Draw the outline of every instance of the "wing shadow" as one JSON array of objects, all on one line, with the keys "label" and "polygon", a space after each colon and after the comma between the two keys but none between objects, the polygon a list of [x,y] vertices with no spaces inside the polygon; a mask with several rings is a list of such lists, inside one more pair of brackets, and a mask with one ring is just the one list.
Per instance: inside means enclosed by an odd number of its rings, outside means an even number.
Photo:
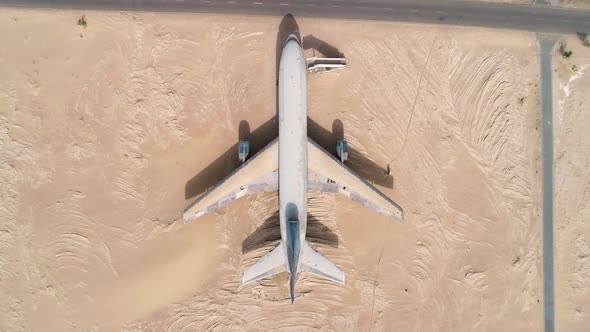
[{"label": "wing shadow", "polygon": [[[278,29],[276,43],[276,68],[275,77],[277,89],[276,90],[276,115],[255,130],[250,133],[250,127],[247,121],[240,122],[238,140],[250,140],[250,146],[251,156],[255,155],[260,150],[278,136],[278,82],[280,58],[283,47],[287,39],[291,34],[295,34],[300,41],[301,39],[298,25],[293,15],[288,14],[283,17]],[[189,180],[185,185],[185,199],[189,199],[201,194],[216,184],[237,168],[240,164],[238,157],[238,142],[224,152],[218,158]]]},{"label": "wing shadow", "polygon": [[[349,144],[349,152],[347,165],[360,176],[368,181],[381,186],[389,188],[393,188],[394,184],[394,180],[393,176],[387,174],[388,170],[369,159],[356,149]],[[320,125],[308,117],[308,136],[330,153],[337,158],[336,149],[336,142],[344,137],[344,127],[342,121],[338,119],[333,121],[331,132]]]},{"label": "wing shadow", "polygon": [[[238,142],[227,150],[219,157],[188,181],[185,186],[185,199],[189,199],[201,194],[219,182],[240,165],[237,154]],[[394,182],[393,176],[387,174],[387,169],[377,164],[349,145],[349,158],[346,164],[364,179],[384,187],[393,188]],[[248,121],[240,121],[238,140],[249,139],[251,146],[251,156],[254,155],[278,136],[278,117],[274,116],[251,133]],[[336,142],[344,137],[344,130],[342,121],[338,119],[334,120],[331,131],[324,128],[308,117],[308,136],[330,153],[336,157]]]},{"label": "wing shadow", "polygon": [[[301,38],[298,25],[292,14],[286,14],[279,25],[276,42],[276,115],[250,133],[249,123],[245,120],[240,122],[238,140],[249,140],[251,147],[251,156],[255,155],[260,150],[278,136],[278,82],[280,58],[284,44],[289,35],[294,34],[301,40],[304,49],[313,48],[327,57],[344,57],[343,53],[336,48],[311,35]],[[241,165],[238,158],[238,141],[216,159],[188,181],[185,185],[185,199],[189,199],[201,194],[216,184]],[[376,184],[393,189],[393,177],[387,175],[387,169],[380,166],[364,156],[357,150],[349,146],[349,158],[347,165],[362,177]],[[324,128],[308,117],[308,136],[329,152],[335,156],[336,141],[344,136],[342,121],[336,119],[333,124],[332,132]]]},{"label": "wing shadow", "polygon": [[[266,246],[281,239],[279,217],[279,210],[270,217],[266,219],[264,223],[248,236],[242,243],[242,253],[245,254]],[[306,237],[310,243],[321,244],[327,245],[333,247],[338,247],[339,241],[338,236],[329,228],[312,215],[308,213],[307,229],[307,233]]]},{"label": "wing shadow", "polygon": [[[189,199],[203,193],[223,179],[240,165],[238,157],[238,142],[228,149],[218,158],[189,180],[185,185],[185,199]],[[244,120],[240,122],[239,127],[238,141],[246,139],[250,141],[251,151],[250,157],[255,154],[277,137],[278,133],[278,124],[275,117],[272,118],[251,132],[248,122]]]},{"label": "wing shadow", "polygon": [[[375,184],[389,188],[393,188],[394,182],[393,176],[389,175],[388,169],[381,166],[366,157],[356,149],[349,145],[349,152],[347,164],[349,167],[363,178]],[[338,119],[334,120],[331,132],[319,125],[308,116],[308,136],[330,153],[337,158],[336,149],[336,142],[344,138],[344,127],[342,121]],[[344,53],[337,48],[312,35],[303,36],[302,46],[305,50],[312,49],[320,53],[325,57],[332,58],[345,58]]]}]

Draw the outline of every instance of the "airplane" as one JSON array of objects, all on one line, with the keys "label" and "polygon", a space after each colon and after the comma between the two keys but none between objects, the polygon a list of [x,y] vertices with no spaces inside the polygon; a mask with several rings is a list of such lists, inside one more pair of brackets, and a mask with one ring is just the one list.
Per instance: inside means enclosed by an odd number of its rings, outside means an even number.
[{"label": "airplane", "polygon": [[[404,213],[401,207],[351,170],[344,163],[347,153],[347,141],[338,141],[337,148],[338,160],[307,136],[307,76],[308,64],[304,56],[302,45],[296,34],[290,34],[282,48],[279,65],[278,94],[279,135],[258,153],[246,160],[249,150],[248,142],[239,142],[239,159],[244,163],[217,184],[200,196],[184,210],[183,219],[186,223],[218,209],[248,194],[278,191],[281,239],[279,244],[243,273],[242,284],[249,284],[285,271],[289,273],[290,297],[293,304],[295,297],[295,285],[299,272],[306,272],[337,283],[344,284],[345,276],[342,270],[310,246],[306,239],[307,217],[307,192],[321,192],[341,194],[358,203],[400,222],[404,223]],[[334,63],[332,58],[327,63]]]}]

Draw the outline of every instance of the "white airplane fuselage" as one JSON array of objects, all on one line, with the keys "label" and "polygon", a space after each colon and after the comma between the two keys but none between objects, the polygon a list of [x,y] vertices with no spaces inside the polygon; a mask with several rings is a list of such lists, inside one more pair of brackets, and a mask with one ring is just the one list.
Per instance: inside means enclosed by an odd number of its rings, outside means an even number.
[{"label": "white airplane fuselage", "polygon": [[293,299],[294,284],[300,267],[300,259],[306,235],[307,217],[307,186],[308,182],[307,141],[307,70],[303,50],[298,39],[295,35],[291,35],[282,49],[280,60],[278,88],[279,134],[279,193],[281,242],[285,251],[287,269],[290,274],[290,281],[291,295]]},{"label": "white airplane fuselage", "polygon": [[341,195],[361,205],[399,221],[403,223],[403,209],[398,205],[345,165],[343,159],[339,160],[307,136],[307,78],[308,68],[301,43],[297,36],[292,34],[287,39],[281,51],[279,62],[278,85],[278,108],[279,136],[246,161],[242,146],[247,146],[248,142],[240,142],[239,149],[242,165],[194,201],[184,210],[183,221],[188,222],[228,205],[229,203],[246,195],[264,192],[278,192],[281,242],[244,271],[241,282],[245,285],[280,274],[288,271],[291,302],[295,301],[294,290],[298,275],[302,272],[340,284],[345,283],[345,273],[331,261],[313,248],[306,240],[308,216],[308,191],[333,193]]}]

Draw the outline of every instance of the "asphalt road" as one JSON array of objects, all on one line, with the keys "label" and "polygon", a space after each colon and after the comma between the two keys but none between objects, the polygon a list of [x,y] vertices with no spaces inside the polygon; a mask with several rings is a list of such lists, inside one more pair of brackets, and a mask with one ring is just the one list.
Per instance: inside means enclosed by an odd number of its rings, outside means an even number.
[{"label": "asphalt road", "polygon": [[553,332],[555,329],[555,304],[554,295],[555,291],[554,274],[554,225],[553,220],[554,216],[553,201],[553,162],[554,158],[553,141],[552,109],[553,105],[552,62],[553,49],[556,41],[555,37],[541,34],[537,36],[539,41],[541,82],[542,134],[541,140],[542,144],[542,195],[543,217],[543,262],[544,326],[546,332]]},{"label": "asphalt road", "polygon": [[249,0],[0,0],[0,6],[63,9],[82,9],[165,12],[192,12],[279,16],[290,13],[296,16],[309,17],[341,18],[447,24],[515,29],[543,32],[570,33],[580,31],[590,32],[590,11],[568,9],[545,6],[524,6],[484,2],[440,1],[430,0]]}]

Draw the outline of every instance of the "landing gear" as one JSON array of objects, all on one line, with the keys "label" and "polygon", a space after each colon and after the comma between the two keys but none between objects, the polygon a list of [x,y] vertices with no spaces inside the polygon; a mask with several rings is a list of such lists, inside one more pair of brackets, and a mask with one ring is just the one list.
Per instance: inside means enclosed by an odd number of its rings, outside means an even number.
[{"label": "landing gear", "polygon": [[336,148],[337,154],[340,159],[341,162],[343,163],[347,161],[348,155],[348,145],[346,140],[342,139],[337,141]]},{"label": "landing gear", "polygon": [[246,160],[250,152],[250,145],[249,141],[239,141],[238,150],[238,156],[241,163],[244,163]]}]

